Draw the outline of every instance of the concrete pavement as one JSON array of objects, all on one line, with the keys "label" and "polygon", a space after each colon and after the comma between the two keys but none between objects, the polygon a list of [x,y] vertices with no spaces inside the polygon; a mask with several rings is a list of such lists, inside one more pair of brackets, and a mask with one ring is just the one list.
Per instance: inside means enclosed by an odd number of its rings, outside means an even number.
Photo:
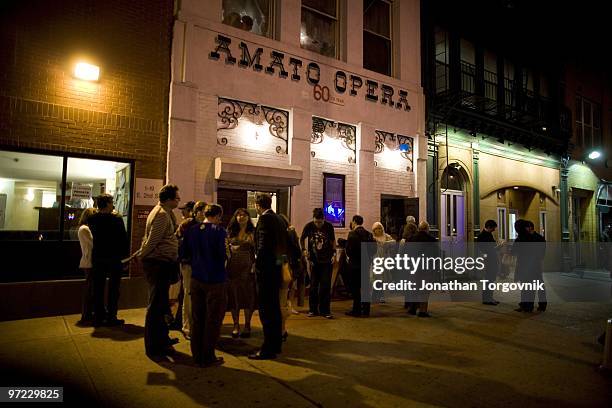
[{"label": "concrete pavement", "polygon": [[525,314],[513,312],[514,304],[503,303],[496,307],[470,303],[434,303],[431,307],[433,317],[429,319],[408,316],[400,304],[374,305],[371,319],[357,319],[343,316],[350,302],[333,302],[337,319],[309,318],[302,314],[291,317],[288,324],[289,338],[281,357],[273,361],[251,361],[245,357],[262,342],[258,316],[254,316],[254,337],[247,340],[231,339],[231,317],[226,316],[220,348],[226,363],[220,367],[201,369],[191,363],[189,344],[183,337],[176,348],[179,352],[174,361],[155,363],[145,357],[143,341],[144,309],[122,310],[119,316],[127,320],[123,328],[80,328],[75,326],[78,315],[0,322],[0,359],[3,369],[3,385],[64,386],[66,402],[86,401],[87,406],[166,407],[214,406],[219,407],[309,407],[313,406],[376,407],[444,406],[448,407],[535,406],[610,406],[612,402],[612,381],[594,370],[601,360],[602,347],[594,343],[612,309],[612,304],[576,303],[551,304],[546,313]]}]

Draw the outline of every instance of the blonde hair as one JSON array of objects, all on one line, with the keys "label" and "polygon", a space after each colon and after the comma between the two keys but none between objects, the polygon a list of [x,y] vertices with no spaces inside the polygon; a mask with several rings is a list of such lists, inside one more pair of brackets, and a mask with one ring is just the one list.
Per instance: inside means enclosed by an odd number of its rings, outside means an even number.
[{"label": "blonde hair", "polygon": [[87,225],[90,217],[96,213],[98,211],[94,208],[86,208],[82,213],[79,220],[79,225]]}]

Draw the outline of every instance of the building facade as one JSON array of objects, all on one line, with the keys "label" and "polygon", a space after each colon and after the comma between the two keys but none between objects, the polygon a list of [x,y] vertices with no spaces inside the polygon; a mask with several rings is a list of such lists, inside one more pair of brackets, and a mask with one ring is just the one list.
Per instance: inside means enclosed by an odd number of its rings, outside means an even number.
[{"label": "building facade", "polygon": [[[2,5],[0,54],[3,62],[0,77],[0,255],[4,261],[0,279],[3,319],[58,313],[77,312],[80,308],[83,274],[79,269],[80,249],[76,234],[79,218],[84,208],[91,207],[95,196],[101,193],[110,193],[131,237],[131,249],[135,250],[140,244],[147,212],[156,201],[150,190],[164,182],[166,168],[170,67],[170,51],[174,3],[165,0],[124,2],[123,1],[59,1],[51,3],[27,1]],[[126,274],[122,287],[122,306],[143,304],[146,299],[145,286],[138,268],[134,267]]]},{"label": "building facade", "polygon": [[168,168],[168,179],[180,186],[183,198],[218,202],[225,208],[226,222],[236,208],[245,207],[254,215],[254,194],[259,191],[272,192],[275,210],[288,216],[299,231],[312,217],[312,209],[320,206],[340,237],[346,235],[353,214],[363,215],[367,228],[380,219],[390,233],[398,235],[406,215],[413,215],[425,219],[425,181],[427,145],[424,133],[424,99],[421,86],[419,4],[417,0],[396,1],[346,0],[315,1],[211,0],[204,1],[184,0],[180,4],[174,28]]},{"label": "building facade", "polygon": [[[427,123],[429,140],[427,216],[441,240],[468,241],[475,237],[489,218],[498,223],[497,239],[513,240],[516,235],[513,225],[518,218],[532,220],[537,230],[549,240],[559,240],[563,226],[560,222],[564,210],[560,170],[569,139],[569,114],[560,96],[559,71],[553,62],[535,58],[523,51],[514,49],[500,42],[500,38],[508,38],[508,30],[515,29],[518,20],[505,22],[498,1],[482,6],[492,8],[482,11],[445,1],[422,2],[422,21],[424,85],[427,101]],[[512,37],[512,41],[521,45],[520,39]]]},{"label": "building facade", "polygon": [[567,220],[568,229],[567,240],[575,242],[596,242],[604,239],[604,231],[612,222],[612,163],[610,159],[612,151],[612,79],[610,75],[609,64],[590,64],[582,62],[571,62],[566,65],[564,78],[565,102],[572,112],[572,138],[567,160],[562,170],[563,176],[567,177],[568,201],[569,210]]}]

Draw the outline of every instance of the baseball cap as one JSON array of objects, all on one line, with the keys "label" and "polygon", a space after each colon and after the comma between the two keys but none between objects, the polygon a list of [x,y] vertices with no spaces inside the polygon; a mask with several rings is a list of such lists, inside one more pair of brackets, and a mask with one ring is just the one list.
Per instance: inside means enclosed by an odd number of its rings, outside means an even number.
[{"label": "baseball cap", "polygon": [[193,209],[195,205],[195,201],[188,201],[182,206],[178,208],[181,209],[188,209],[193,210]]}]

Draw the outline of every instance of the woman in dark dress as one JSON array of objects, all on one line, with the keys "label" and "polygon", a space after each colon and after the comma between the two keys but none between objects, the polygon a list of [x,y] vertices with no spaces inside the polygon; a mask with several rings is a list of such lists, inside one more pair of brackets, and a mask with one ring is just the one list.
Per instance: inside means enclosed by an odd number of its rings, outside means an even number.
[{"label": "woman in dark dress", "polygon": [[[233,338],[241,337],[245,338],[250,337],[251,329],[251,320],[255,304],[256,293],[255,278],[253,271],[253,265],[255,258],[254,233],[255,229],[250,216],[246,209],[241,208],[236,210],[228,226],[228,241],[229,257],[227,268],[229,279],[229,295],[234,326],[232,333]],[[240,331],[239,314],[240,309],[244,309],[245,320],[244,330]]]}]

